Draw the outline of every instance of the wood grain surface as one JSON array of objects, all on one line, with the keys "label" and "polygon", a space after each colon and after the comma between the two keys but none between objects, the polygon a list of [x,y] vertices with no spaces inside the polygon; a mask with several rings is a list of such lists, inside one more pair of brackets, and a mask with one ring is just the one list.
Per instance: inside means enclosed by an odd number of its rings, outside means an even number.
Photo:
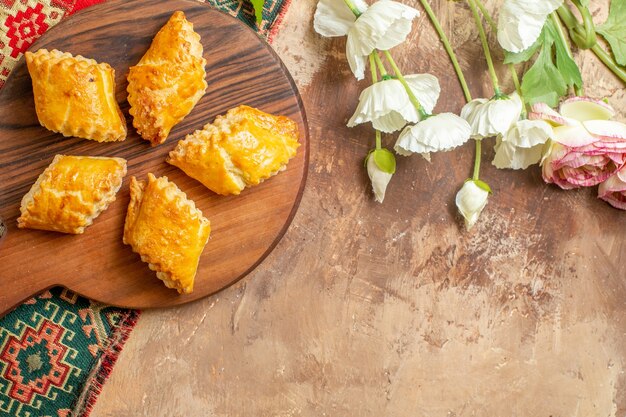
[{"label": "wood grain surface", "polygon": [[[626,411],[626,214],[596,199],[595,188],[565,192],[542,182],[538,168],[503,172],[492,167],[493,139],[484,142],[482,178],[495,190],[474,231],[466,233],[454,207],[454,194],[472,171],[473,143],[453,152],[434,155],[432,164],[417,156],[400,158],[384,204],[375,204],[362,162],[375,140],[371,127],[346,128],[366,81],[357,84],[345,60],[345,39],[324,39],[313,31],[312,18],[317,0],[294,0],[273,45],[287,66],[302,92],[311,128],[311,166],[302,202],[291,226],[275,250],[252,274],[222,292],[188,305],[143,312],[90,417],[144,416],[157,417],[235,416],[374,417],[624,417]],[[465,102],[447,57],[418,0],[400,0],[422,11],[406,44],[391,51],[407,73],[431,72],[439,77],[443,91],[436,111],[459,111]],[[474,96],[486,97],[493,93],[472,15],[464,2],[429,0],[457,51]],[[575,50],[589,94],[608,98],[619,112],[618,120],[626,120],[626,89],[590,52]],[[607,16],[608,0],[593,0],[594,22],[601,23]],[[506,68],[498,65],[498,73],[508,92],[511,87]],[[502,58],[492,35],[491,40],[497,60]],[[394,145],[394,135],[384,138],[386,146]],[[487,7],[503,4],[488,0]]]},{"label": "wood grain surface", "polygon": [[[24,60],[19,64],[0,95],[0,217],[4,218],[8,231],[0,246],[0,314],[37,292],[55,285],[62,285],[90,298],[110,304],[142,308],[180,304],[206,296],[232,283],[250,271],[272,250],[287,228],[297,208],[305,182],[308,160],[308,130],[301,101],[292,80],[277,56],[253,31],[234,18],[199,3],[183,0],[134,1],[114,0],[79,13],[50,30],[31,49],[54,48],[109,63],[116,71],[116,96],[131,127],[126,90],[128,68],[137,62],[150,45],[152,38],[175,10],[183,10],[201,36],[207,65],[208,90],[192,112],[172,130],[167,142],[153,149],[130,128],[126,141],[117,143],[100,143],[74,138],[68,139],[40,127],[35,113],[30,80]],[[285,171],[256,187],[247,189],[239,196],[222,197],[211,192],[176,168],[165,163],[165,158],[180,139],[239,104],[247,104],[267,112],[289,116],[299,124],[301,147]],[[212,224],[212,235],[201,258],[193,294],[182,296],[166,288],[130,248],[122,244],[122,230],[129,197],[128,182],[131,175],[143,178],[149,172],[172,179],[197,205]],[[128,160],[128,174],[115,202],[80,236],[16,228],[20,200],[56,154],[123,157]]]}]

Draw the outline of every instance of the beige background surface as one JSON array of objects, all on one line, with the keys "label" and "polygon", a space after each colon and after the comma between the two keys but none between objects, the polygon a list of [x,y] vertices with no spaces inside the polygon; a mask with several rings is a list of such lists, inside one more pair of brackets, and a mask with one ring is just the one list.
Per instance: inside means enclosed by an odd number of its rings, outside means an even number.
[{"label": "beige background surface", "polygon": [[[313,0],[295,0],[274,45],[298,83],[308,111],[312,138],[310,175],[301,208],[283,241],[260,267],[240,283],[216,295],[184,307],[144,312],[98,401],[91,417],[128,416],[416,416],[432,417],[499,416],[625,416],[626,410],[625,380],[626,215],[597,200],[593,190],[563,192],[542,183],[537,167],[524,172],[498,171],[491,167],[492,145],[487,145],[483,176],[495,193],[473,233],[464,232],[456,215],[452,198],[469,173],[472,162],[472,143],[453,153],[436,155],[431,165],[417,157],[401,158],[384,206],[373,202],[361,160],[373,143],[373,132],[367,127],[346,129],[361,87],[350,74],[343,55],[344,41],[319,38],[312,30]],[[437,110],[459,111],[463,103],[460,88],[425,14],[416,21],[409,45],[393,50],[405,72],[432,72],[440,78],[444,89]],[[476,96],[491,95],[475,29],[470,24],[470,13],[463,4],[439,0],[432,2],[461,57]],[[589,94],[606,95],[620,111],[626,103],[623,86],[606,71],[592,55],[580,55]],[[606,14],[608,0],[594,1],[599,23]],[[418,7],[418,0],[403,1]]]}]

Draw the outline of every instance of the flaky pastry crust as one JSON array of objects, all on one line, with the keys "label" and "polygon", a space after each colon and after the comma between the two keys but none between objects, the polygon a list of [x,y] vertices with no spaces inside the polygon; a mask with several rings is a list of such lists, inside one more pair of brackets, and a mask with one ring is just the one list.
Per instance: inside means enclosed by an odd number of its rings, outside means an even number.
[{"label": "flaky pastry crust", "polygon": [[133,125],[141,136],[155,146],[165,141],[171,129],[188,115],[196,104],[204,94],[207,87],[205,67],[206,61],[203,57],[203,48],[200,42],[200,37],[193,29],[193,24],[187,21],[183,12],[177,11],[158,32],[148,50],[136,66],[131,67],[128,77],[128,100],[130,104],[130,113],[133,117]]},{"label": "flaky pastry crust", "polygon": [[18,219],[18,227],[54,231],[72,234],[82,234],[87,226],[91,225],[96,217],[110,205],[116,198],[116,193],[120,189],[127,169],[125,160],[120,158],[73,156],[57,155],[24,197],[21,204],[21,215]]},{"label": "flaky pastry crust", "polygon": [[109,64],[99,63],[94,60],[54,50],[40,49],[34,53],[26,51],[25,58],[32,81],[36,112],[41,125],[50,130],[68,137],[78,137],[102,142],[121,141],[125,139],[127,134],[126,122],[115,98],[115,71]]},{"label": "flaky pastry crust", "polygon": [[140,254],[142,261],[148,263],[150,269],[157,272],[157,277],[163,281],[168,288],[176,288],[180,294],[193,292],[194,281],[199,260],[210,234],[210,223],[195,206],[194,202],[188,198],[175,184],[164,177],[157,178],[150,173],[147,181],[138,181],[135,177],[131,177],[130,186],[130,199],[124,228],[123,243],[131,246],[134,252]]},{"label": "flaky pastry crust", "polygon": [[254,186],[285,169],[288,161],[296,155],[297,149],[300,145],[298,141],[298,126],[294,121],[284,116],[275,116],[251,107],[243,105],[228,111],[225,116],[218,116],[212,124],[208,124],[179,142],[177,146],[169,155],[167,162],[180,168],[188,175],[197,180],[216,193],[224,195],[233,194],[237,195],[247,186]]}]

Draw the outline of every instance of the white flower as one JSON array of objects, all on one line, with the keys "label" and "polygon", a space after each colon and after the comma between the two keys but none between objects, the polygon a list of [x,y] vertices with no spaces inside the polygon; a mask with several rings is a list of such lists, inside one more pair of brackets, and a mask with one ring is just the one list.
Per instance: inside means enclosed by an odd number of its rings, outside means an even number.
[{"label": "white flower", "polygon": [[[421,118],[415,107],[411,102],[405,89],[399,80],[389,79],[374,84],[366,89],[361,93],[356,111],[347,124],[348,127],[353,127],[361,123],[372,122],[374,128],[385,133],[390,133],[401,129],[409,122],[418,122]],[[437,78],[429,74],[413,74],[404,77],[426,113],[431,113],[438,99],[440,92],[440,88]]]},{"label": "white flower", "polygon": [[382,203],[384,200],[386,189],[391,179],[393,174],[385,172],[378,167],[375,161],[373,153],[371,153],[368,157],[366,164],[367,168],[368,175],[372,184],[372,188],[377,202]]},{"label": "white flower", "polygon": [[450,113],[443,113],[432,116],[421,122],[411,126],[407,126],[400,135],[393,149],[400,155],[408,156],[414,153],[419,153],[428,159],[429,152],[446,151],[457,147],[465,143],[470,137],[471,129],[469,125],[465,120],[454,114]]},{"label": "white flower", "polygon": [[362,0],[352,0],[361,15],[357,18],[343,0],[319,0],[314,17],[314,29],[320,34],[327,37],[348,36],[346,47],[346,56],[351,69],[358,80],[363,79],[366,65],[366,58],[373,50],[388,50],[402,43],[411,31],[413,19],[420,15],[417,10],[404,4],[389,0],[379,0],[370,7]]},{"label": "white flower", "polygon": [[520,120],[512,126],[504,136],[498,138],[495,148],[496,153],[493,161],[493,165],[500,169],[525,169],[529,166],[540,162],[547,142],[553,135],[553,130],[550,124],[542,120]]},{"label": "white flower", "polygon": [[547,17],[551,13],[563,4],[564,0],[506,0],[501,8],[498,23],[498,39],[500,44],[505,50],[516,53],[526,50],[535,43],[541,33]]},{"label": "white flower", "polygon": [[523,106],[519,96],[516,92],[507,97],[487,99],[477,99],[473,100],[464,106],[461,112],[461,117],[468,121],[472,129],[471,138],[480,139],[505,134],[515,122],[519,120]]},{"label": "white flower", "polygon": [[[323,36],[328,37],[346,36],[356,21],[356,17],[343,0],[320,0],[317,5],[314,17],[314,28],[316,32]],[[368,6],[363,0],[352,0],[361,13],[367,10]]]},{"label": "white flower", "polygon": [[473,180],[467,180],[456,196],[456,205],[459,211],[464,218],[465,223],[467,230],[470,230],[476,223],[481,213],[488,201],[489,191],[481,187]]}]

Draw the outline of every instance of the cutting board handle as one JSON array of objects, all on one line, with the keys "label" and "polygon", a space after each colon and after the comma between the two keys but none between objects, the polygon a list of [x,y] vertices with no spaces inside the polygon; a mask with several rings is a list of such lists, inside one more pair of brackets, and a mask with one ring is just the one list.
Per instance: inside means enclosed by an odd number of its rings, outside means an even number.
[{"label": "cutting board handle", "polygon": [[[35,295],[52,286],[48,283],[38,281],[27,276],[18,280],[6,278],[2,266],[0,264],[0,318],[7,314],[23,302]],[[7,244],[8,238],[8,228],[0,217],[0,251],[3,251],[3,246]],[[30,262],[26,258],[23,262]]]}]

